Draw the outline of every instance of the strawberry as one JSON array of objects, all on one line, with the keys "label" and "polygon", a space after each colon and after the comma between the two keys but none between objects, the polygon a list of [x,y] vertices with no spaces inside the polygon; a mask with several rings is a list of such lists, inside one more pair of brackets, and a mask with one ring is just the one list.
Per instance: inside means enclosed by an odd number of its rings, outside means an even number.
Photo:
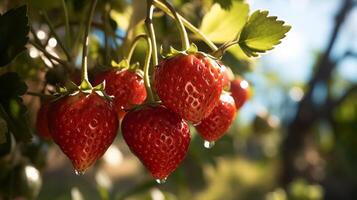
[{"label": "strawberry", "polygon": [[158,95],[165,106],[179,115],[186,120],[196,123],[207,117],[217,104],[222,91],[222,76],[220,67],[216,61],[200,53],[194,54],[178,54],[164,60],[155,68],[154,75],[154,85]]},{"label": "strawberry", "polygon": [[142,104],[146,99],[147,94],[142,76],[135,72],[127,69],[118,70],[114,69],[109,70],[104,72],[100,74],[95,78],[94,85],[100,84],[105,80],[106,84],[105,91],[108,95],[114,95],[114,104],[116,108],[119,118],[123,117],[125,113],[125,110],[131,109],[133,106]]},{"label": "strawberry", "polygon": [[51,135],[49,131],[48,118],[49,102],[50,101],[44,101],[42,102],[41,103],[40,108],[37,114],[36,123],[36,129],[39,136],[44,139],[50,139],[51,137]]},{"label": "strawberry", "polygon": [[226,93],[221,95],[219,103],[214,109],[208,117],[201,121],[201,123],[196,126],[196,128],[198,132],[204,140],[211,142],[213,142],[217,140],[224,135],[231,125],[235,117],[236,113],[236,108],[234,100],[229,94]]},{"label": "strawberry", "polygon": [[145,106],[140,109],[128,112],[125,116],[122,123],[122,131],[124,139],[131,150],[141,161],[157,180],[165,180],[167,176],[174,171],[184,158],[188,149],[190,141],[189,125],[180,117],[178,115],[162,106]]},{"label": "strawberry", "polygon": [[219,62],[219,63],[221,67],[221,71],[223,76],[222,77],[222,81],[223,89],[229,91],[231,82],[234,78],[234,75],[232,71],[229,67],[227,67],[221,62]]},{"label": "strawberry", "polygon": [[249,97],[249,86],[248,82],[242,79],[238,78],[231,82],[231,94],[234,99],[236,106],[237,109],[239,109],[242,107]]},{"label": "strawberry", "polygon": [[82,173],[98,159],[101,157],[113,141],[116,135],[118,127],[118,121],[116,113],[110,101],[98,95],[97,92],[85,93],[80,91],[73,95],[67,95],[52,103],[51,104],[49,112],[49,124],[50,132],[54,141],[58,144],[61,149],[68,157],[71,161],[77,173]]}]

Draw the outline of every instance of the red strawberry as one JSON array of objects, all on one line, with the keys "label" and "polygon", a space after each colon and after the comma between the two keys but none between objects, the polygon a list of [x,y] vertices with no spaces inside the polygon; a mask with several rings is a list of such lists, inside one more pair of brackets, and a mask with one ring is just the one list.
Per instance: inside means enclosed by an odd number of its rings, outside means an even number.
[{"label": "red strawberry", "polygon": [[200,124],[196,126],[196,128],[198,132],[204,140],[211,142],[213,142],[217,140],[224,135],[224,133],[228,130],[232,123],[235,117],[236,113],[236,109],[234,100],[230,95],[226,93],[221,95],[219,104],[217,105],[208,117],[203,120],[202,120]]},{"label": "red strawberry", "polygon": [[51,137],[51,135],[49,131],[48,118],[49,103],[48,101],[45,101],[41,102],[40,108],[37,114],[36,125],[36,129],[38,133],[39,136],[44,139],[50,139]]},{"label": "red strawberry", "polygon": [[217,104],[222,91],[222,76],[220,67],[215,60],[212,59],[199,53],[187,55],[181,54],[164,60],[156,67],[154,77],[154,85],[158,95],[166,107],[178,114],[183,118],[189,121],[196,123],[207,117]]},{"label": "red strawberry", "polygon": [[68,156],[77,172],[82,173],[98,159],[101,157],[113,141],[116,135],[118,127],[118,121],[116,113],[110,101],[103,98],[95,92],[88,94],[81,92],[74,95],[68,95],[52,103],[51,104],[49,112],[49,124],[50,132],[54,141],[58,144],[64,153]]},{"label": "red strawberry", "polygon": [[131,111],[125,115],[122,124],[122,130],[124,139],[131,150],[141,161],[156,179],[161,180],[165,180],[167,176],[174,171],[184,158],[187,152],[189,146],[190,140],[189,126],[185,121],[176,114],[162,106],[144,106],[142,109]]},{"label": "red strawberry", "polygon": [[231,94],[234,99],[236,106],[237,109],[240,109],[247,100],[249,97],[249,86],[248,82],[242,79],[238,78],[237,79],[231,82]]},{"label": "red strawberry", "polygon": [[232,71],[229,67],[227,67],[222,63],[220,61],[221,71],[223,76],[222,77],[222,84],[224,89],[228,91],[230,88],[231,82],[234,78],[234,75]]},{"label": "red strawberry", "polygon": [[126,110],[131,109],[133,106],[142,104],[145,100],[147,95],[145,87],[143,78],[138,74],[129,70],[125,69],[121,70],[111,69],[98,75],[94,81],[94,85],[101,84],[105,79],[106,83],[105,91],[109,95],[114,95],[114,104],[117,110],[120,119],[124,116]]}]

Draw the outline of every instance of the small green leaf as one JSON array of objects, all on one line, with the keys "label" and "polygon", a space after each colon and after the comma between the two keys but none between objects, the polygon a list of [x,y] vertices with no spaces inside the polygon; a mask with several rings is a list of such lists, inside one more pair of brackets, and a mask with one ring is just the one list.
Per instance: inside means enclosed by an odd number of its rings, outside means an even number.
[{"label": "small green leaf", "polygon": [[258,10],[251,15],[248,21],[244,27],[240,35],[239,40],[239,45],[246,55],[250,57],[253,56],[255,57],[258,56],[258,53],[263,53],[274,48],[274,46],[281,43],[281,39],[285,37],[287,32],[291,29],[291,26],[285,25],[284,21],[277,20],[277,17],[273,16],[268,16],[269,12],[267,11],[262,11]]},{"label": "small green leaf", "polygon": [[225,10],[218,4],[214,4],[211,8],[209,12],[204,16],[200,29],[208,38],[214,42],[223,43],[227,41],[231,41],[236,39],[237,34],[241,31],[248,18],[249,10],[249,5],[245,3],[241,2],[233,2],[229,10]]},{"label": "small green leaf", "polygon": [[0,67],[8,64],[19,54],[26,49],[25,45],[27,44],[28,40],[28,36],[29,30],[27,12],[27,6],[23,6],[10,10],[2,15],[0,13]]}]

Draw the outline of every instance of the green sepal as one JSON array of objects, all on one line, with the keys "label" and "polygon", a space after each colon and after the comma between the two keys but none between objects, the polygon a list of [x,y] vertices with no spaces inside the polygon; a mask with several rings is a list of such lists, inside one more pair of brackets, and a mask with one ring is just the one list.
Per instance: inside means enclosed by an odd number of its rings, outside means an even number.
[{"label": "green sepal", "polygon": [[140,68],[140,64],[141,63],[137,62],[131,65],[129,65],[131,66],[127,69],[132,72],[136,72],[136,70]]},{"label": "green sepal", "polygon": [[93,87],[89,81],[87,80],[83,80],[80,85],[79,88],[79,90],[85,93],[91,93],[91,92],[93,88]]},{"label": "green sepal", "polygon": [[165,53],[162,46],[160,48],[160,53],[162,56],[162,57],[166,59],[166,58],[170,58],[175,56],[178,55],[182,54],[187,55],[193,54],[200,53],[198,50],[197,46],[193,43],[192,42],[190,46],[187,50],[181,51],[180,51],[171,46],[169,48],[169,52]]},{"label": "green sepal", "polygon": [[115,68],[123,69],[124,68],[129,68],[130,66],[130,65],[129,61],[125,58],[118,63],[113,60],[111,62],[112,67]]},{"label": "green sepal", "polygon": [[104,81],[93,88],[94,91],[104,91],[106,83],[105,80]]}]

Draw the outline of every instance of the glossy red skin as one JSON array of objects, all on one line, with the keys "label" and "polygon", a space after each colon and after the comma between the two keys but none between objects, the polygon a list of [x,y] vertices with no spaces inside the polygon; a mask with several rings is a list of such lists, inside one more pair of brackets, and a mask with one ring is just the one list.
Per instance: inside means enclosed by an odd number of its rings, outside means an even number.
[{"label": "glossy red skin", "polygon": [[66,96],[52,103],[51,104],[49,114],[49,124],[50,132],[54,141],[58,144],[61,149],[68,157],[77,171],[83,172],[105,153],[107,149],[112,143],[117,133],[118,127],[118,121],[116,112],[111,102],[105,99],[94,92],[87,94],[80,92],[73,96]]},{"label": "glossy red skin", "polygon": [[177,167],[182,161],[184,159],[188,149],[190,141],[190,136],[189,127],[186,121],[173,112],[162,106],[157,106],[153,107],[149,106],[145,106],[144,108],[128,112],[125,116],[122,122],[122,131],[124,139],[132,152],[139,158],[144,165],[151,173],[154,178],[159,179],[163,179],[169,176]]},{"label": "glossy red skin", "polygon": [[219,103],[208,117],[203,120],[202,120],[200,124],[196,126],[196,128],[198,132],[204,140],[209,141],[215,141],[222,137],[230,127],[236,115],[236,108],[234,100],[229,94],[222,94],[221,98]]},{"label": "glossy red skin", "polygon": [[191,122],[196,123],[207,117],[217,104],[222,91],[222,76],[220,67],[215,60],[212,59],[201,54],[187,55],[180,54],[171,58],[163,60],[155,69],[154,76],[154,85],[158,95],[165,106],[179,115],[184,119]]},{"label": "glossy red skin", "polygon": [[38,111],[36,121],[36,129],[39,136],[44,139],[51,139],[51,135],[49,131],[48,118],[49,102],[43,101],[41,104],[40,108]]},{"label": "glossy red skin", "polygon": [[231,82],[231,94],[234,99],[236,106],[237,109],[240,109],[245,103],[248,100],[249,96],[249,86],[246,88],[242,88],[241,83],[243,80],[238,78],[238,79],[235,80]]},{"label": "glossy red skin", "polygon": [[232,71],[229,67],[227,67],[221,62],[219,63],[221,67],[222,77],[222,81],[223,89],[227,91],[229,91],[231,83],[231,82],[234,78],[234,75]]},{"label": "glossy red skin", "polygon": [[94,85],[97,85],[101,83],[105,80],[106,81],[105,92],[109,95],[114,95],[114,104],[117,110],[119,118],[123,118],[125,114],[125,110],[129,110],[136,105],[142,104],[146,99],[147,95],[145,86],[144,81],[142,77],[136,73],[128,70],[121,70],[111,69],[100,74],[95,78]]}]

